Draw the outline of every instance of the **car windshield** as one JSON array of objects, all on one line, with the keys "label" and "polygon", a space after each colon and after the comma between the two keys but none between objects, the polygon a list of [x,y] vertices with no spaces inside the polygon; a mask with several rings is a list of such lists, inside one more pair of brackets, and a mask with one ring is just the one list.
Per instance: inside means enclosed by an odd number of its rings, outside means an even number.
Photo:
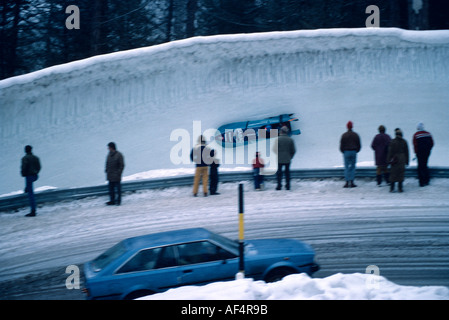
[{"label": "car windshield", "polygon": [[109,249],[96,258],[92,261],[92,265],[94,272],[99,272],[114,260],[126,252],[126,249],[123,243],[124,242],[119,242],[119,243]]},{"label": "car windshield", "polygon": [[237,242],[217,234],[213,233],[211,235],[211,239],[222,246],[225,249],[238,256],[238,244]]}]

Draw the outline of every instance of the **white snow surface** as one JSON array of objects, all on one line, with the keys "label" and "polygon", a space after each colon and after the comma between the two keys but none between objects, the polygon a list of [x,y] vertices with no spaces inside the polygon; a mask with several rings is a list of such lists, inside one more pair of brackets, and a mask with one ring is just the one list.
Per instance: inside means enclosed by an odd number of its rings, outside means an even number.
[{"label": "white snow surface", "polygon": [[[429,187],[420,188],[415,179],[407,179],[404,185],[405,193],[389,193],[387,187],[377,187],[374,181],[357,180],[358,188],[342,189],[342,181],[337,179],[320,180],[292,180],[292,191],[275,191],[275,182],[267,182],[265,191],[254,191],[252,181],[244,181],[245,197],[245,238],[294,238],[310,244],[316,252],[316,258],[322,269],[312,279],[304,275],[292,275],[277,283],[267,284],[249,279],[211,284],[204,287],[186,287],[148,298],[157,299],[449,299],[447,279],[436,278],[431,286],[423,285],[434,273],[447,274],[447,248],[449,241],[448,197],[449,179],[434,179]],[[160,190],[148,190],[124,194],[122,205],[118,207],[105,206],[106,197],[95,197],[46,205],[38,209],[38,216],[31,219],[22,216],[29,211],[25,208],[16,213],[0,213],[0,281],[4,281],[47,272],[58,267],[63,271],[68,265],[85,263],[123,239],[140,235],[184,228],[203,227],[234,240],[238,235],[237,191],[238,183],[226,183],[219,186],[220,195],[194,198],[191,194],[191,187],[177,187]],[[380,278],[373,279],[364,273],[368,265],[377,265],[380,269]],[[402,280],[413,285],[401,286],[387,276],[399,268]]]},{"label": "white snow surface", "polygon": [[418,287],[398,285],[381,276],[357,273],[351,274],[344,274],[340,273],[324,278],[311,278],[305,273],[290,275],[275,283],[267,283],[250,279],[242,279],[226,282],[218,282],[203,286],[187,286],[169,290],[165,292],[140,298],[139,300],[302,300],[306,299],[315,300],[433,300],[449,300],[449,288],[440,286],[430,286]]},{"label": "white snow surface", "polygon": [[422,122],[433,135],[436,144],[429,162],[430,166],[448,166],[449,147],[447,140],[449,109],[449,31],[408,31],[397,29],[335,29],[198,37],[145,48],[99,56],[54,67],[0,81],[0,194],[8,194],[24,188],[19,169],[24,146],[30,143],[44,166],[35,187],[48,186],[66,188],[101,184],[105,181],[104,166],[108,142],[115,141],[125,157],[126,166],[124,175],[135,179],[137,174],[154,170],[191,170],[191,164],[175,165],[170,160],[170,151],[177,142],[169,140],[172,131],[179,128],[187,130],[191,136],[190,148],[196,141],[192,127],[194,121],[201,121],[202,130],[232,122],[249,120],[293,112],[300,120],[294,124],[301,129],[302,135],[294,137],[298,151],[291,168],[326,168],[342,165],[342,158],[337,146],[348,120],[354,121],[354,130],[360,134],[363,148],[358,157],[359,164],[373,164],[373,153],[369,146],[380,124],[385,125],[390,135],[397,126],[401,128],[409,142],[418,122]]}]

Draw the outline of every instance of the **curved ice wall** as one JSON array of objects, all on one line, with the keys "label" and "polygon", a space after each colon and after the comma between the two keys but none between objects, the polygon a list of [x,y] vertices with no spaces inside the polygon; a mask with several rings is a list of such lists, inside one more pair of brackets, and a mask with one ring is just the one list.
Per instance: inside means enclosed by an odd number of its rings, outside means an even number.
[{"label": "curved ice wall", "polygon": [[298,151],[292,166],[296,168],[332,167],[343,164],[337,144],[348,120],[353,120],[356,131],[361,135],[363,148],[358,159],[360,165],[372,165],[373,155],[369,146],[380,124],[386,125],[390,135],[395,127],[402,127],[409,144],[417,122],[422,121],[434,135],[436,142],[430,165],[448,166],[449,150],[446,137],[449,127],[449,31],[408,31],[397,29],[331,29],[322,30],[200,37],[144,48],[95,57],[0,81],[0,116],[1,174],[0,194],[21,189],[23,182],[19,174],[20,158],[27,143],[33,145],[35,153],[42,158],[43,168],[38,185],[70,187],[103,183],[105,179],[103,171],[107,143],[114,140],[125,156],[125,175],[148,170],[177,167],[170,162],[170,151],[176,142],[170,141],[170,132],[181,127],[192,133],[192,120],[202,120],[202,129],[215,128],[225,123],[295,112],[300,118],[298,125],[304,134],[295,137]]}]

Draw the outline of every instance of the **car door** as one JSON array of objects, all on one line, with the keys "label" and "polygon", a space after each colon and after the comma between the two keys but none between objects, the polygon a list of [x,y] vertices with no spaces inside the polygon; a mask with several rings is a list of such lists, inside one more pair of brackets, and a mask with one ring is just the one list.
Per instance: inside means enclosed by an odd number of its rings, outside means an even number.
[{"label": "car door", "polygon": [[135,288],[156,291],[162,291],[168,288],[175,287],[179,285],[178,279],[177,262],[173,245],[163,247],[151,248],[141,250],[119,268],[115,273],[115,285],[121,287],[124,292],[128,291]]},{"label": "car door", "polygon": [[198,285],[218,281],[231,280],[235,278],[235,275],[238,271],[238,258],[232,253],[219,246],[214,243],[207,241],[199,241],[177,245],[178,254],[179,272],[179,278],[181,285]]}]

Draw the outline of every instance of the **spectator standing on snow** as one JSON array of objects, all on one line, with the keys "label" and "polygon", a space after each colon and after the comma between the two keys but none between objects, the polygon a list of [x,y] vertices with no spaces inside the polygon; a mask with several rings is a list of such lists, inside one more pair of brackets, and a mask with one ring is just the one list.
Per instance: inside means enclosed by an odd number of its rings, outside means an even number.
[{"label": "spectator standing on snow", "polygon": [[375,163],[377,167],[376,173],[377,185],[380,186],[382,181],[382,175],[383,175],[387,184],[389,183],[389,177],[387,157],[388,152],[388,148],[391,141],[391,137],[387,134],[386,135],[386,130],[385,126],[381,125],[378,129],[379,133],[374,138],[372,142],[371,147],[375,153]]},{"label": "spectator standing on snow", "polygon": [[395,129],[395,139],[392,140],[389,147],[387,158],[391,165],[390,182],[390,192],[394,192],[395,187],[395,183],[398,182],[398,191],[403,193],[403,184],[405,173],[405,168],[409,163],[409,151],[407,142],[403,138],[403,132],[399,129]]},{"label": "spectator standing on snow", "polygon": [[211,195],[219,195],[218,191],[217,193],[219,178],[218,171],[218,167],[220,166],[218,158],[215,157],[215,150],[211,150],[210,153],[211,160],[209,176],[210,180],[209,190]]},{"label": "spectator standing on snow", "polygon": [[430,176],[428,166],[428,160],[432,149],[434,145],[434,142],[432,136],[429,132],[425,131],[423,123],[419,123],[417,126],[417,132],[414,134],[413,139],[414,151],[416,155],[418,163],[418,172],[419,186],[423,187],[428,185],[430,181]]},{"label": "spectator standing on snow", "polygon": [[343,188],[352,188],[357,186],[354,183],[357,157],[357,153],[361,150],[361,144],[359,135],[353,131],[353,124],[351,120],[347,124],[347,131],[341,136],[340,145],[340,150],[343,154],[344,158],[344,163],[345,169],[344,173],[346,182]]},{"label": "spectator standing on snow", "polygon": [[277,186],[276,190],[281,190],[282,184],[282,170],[285,166],[286,189],[290,191],[290,163],[296,152],[295,144],[292,138],[288,136],[289,130],[287,126],[283,126],[280,131],[280,134],[278,138],[274,143],[273,147],[273,151],[277,154],[278,159],[277,182]]},{"label": "spectator standing on snow", "polygon": [[124,158],[121,152],[117,151],[115,142],[110,142],[108,145],[109,152],[106,160],[105,171],[107,175],[107,179],[109,183],[109,191],[110,201],[105,204],[109,205],[121,205],[121,177],[125,166],[124,162]]},{"label": "spectator standing on snow", "polygon": [[38,174],[41,170],[41,166],[40,161],[38,157],[32,154],[32,146],[28,145],[24,147],[26,155],[22,158],[21,163],[21,174],[25,179],[25,193],[27,193],[31,210],[32,211],[25,216],[30,217],[36,216],[36,204],[34,192],[33,188],[33,184],[38,178]]},{"label": "spectator standing on snow", "polygon": [[264,167],[264,162],[262,158],[260,158],[260,153],[256,151],[255,158],[252,164],[253,168],[253,172],[254,180],[255,190],[261,190],[263,183],[264,177],[261,173],[261,172]]},{"label": "spectator standing on snow", "polygon": [[200,179],[202,179],[203,191],[205,198],[208,194],[208,164],[210,164],[210,149],[206,146],[206,142],[204,137],[202,134],[198,139],[198,143],[192,150],[190,155],[191,161],[195,163],[196,167],[194,179],[193,194],[196,198],[198,191],[199,187]]}]

